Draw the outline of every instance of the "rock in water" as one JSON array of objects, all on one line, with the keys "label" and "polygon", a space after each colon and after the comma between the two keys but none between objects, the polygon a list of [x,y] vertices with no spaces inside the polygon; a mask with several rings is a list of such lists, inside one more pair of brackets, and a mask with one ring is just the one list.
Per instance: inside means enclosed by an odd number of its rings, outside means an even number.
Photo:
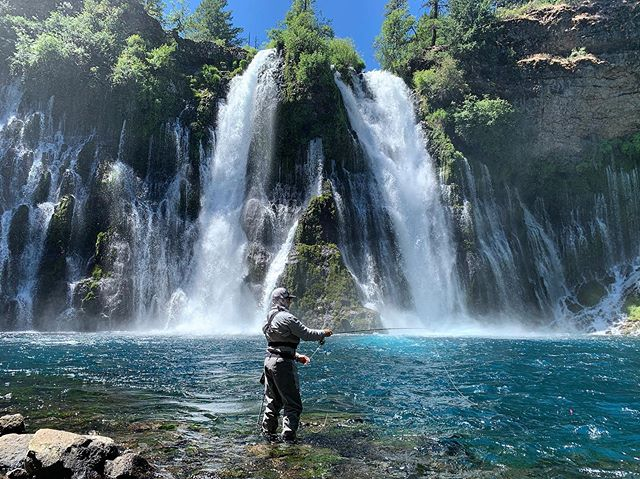
[{"label": "rock in water", "polygon": [[24,421],[24,417],[20,414],[16,414],[12,415],[7,415],[0,417],[0,436],[7,434],[13,433],[17,434],[24,433],[25,429]]},{"label": "rock in water", "polygon": [[29,444],[34,435],[31,434],[8,434],[0,437],[0,474],[23,466],[29,450]]},{"label": "rock in water", "polygon": [[126,453],[111,461],[107,461],[104,468],[105,474],[108,479],[151,479],[153,476],[153,468],[145,459],[138,455],[133,453]]}]

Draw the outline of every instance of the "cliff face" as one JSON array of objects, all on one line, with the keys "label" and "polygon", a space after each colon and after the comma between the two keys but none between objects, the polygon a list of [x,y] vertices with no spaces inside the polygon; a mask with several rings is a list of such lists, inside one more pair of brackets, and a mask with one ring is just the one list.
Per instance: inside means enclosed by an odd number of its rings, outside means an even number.
[{"label": "cliff face", "polygon": [[502,85],[525,114],[531,125],[530,145],[534,156],[543,157],[553,156],[577,159],[597,142],[625,136],[640,130],[640,16],[640,3],[633,0],[586,1],[577,7],[559,5],[546,7],[503,21],[500,42],[513,49],[517,64],[518,85],[508,84]]},{"label": "cliff face", "polygon": [[637,191],[640,151],[637,144],[640,130],[640,2],[620,0],[598,0],[574,6],[558,5],[534,8],[527,13],[499,20],[496,47],[506,61],[495,67],[487,77],[475,80],[492,95],[508,99],[516,110],[513,126],[494,133],[494,147],[491,151],[454,142],[469,159],[459,165],[454,187],[460,194],[454,205],[458,231],[461,272],[473,310],[483,312],[507,311],[519,316],[523,312],[590,325],[596,316],[606,322],[624,317],[627,308],[637,302],[639,286],[637,282],[640,238],[638,227],[640,200]]}]

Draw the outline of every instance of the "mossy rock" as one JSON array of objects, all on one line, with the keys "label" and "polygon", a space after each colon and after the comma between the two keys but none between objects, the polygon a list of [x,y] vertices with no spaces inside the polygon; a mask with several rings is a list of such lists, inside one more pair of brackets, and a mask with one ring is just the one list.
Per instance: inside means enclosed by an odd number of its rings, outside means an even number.
[{"label": "mossy rock", "polygon": [[50,170],[45,170],[42,174],[39,181],[37,186],[33,194],[32,201],[33,204],[36,205],[47,201],[52,181],[52,176]]},{"label": "mossy rock", "polygon": [[331,243],[337,243],[337,238],[338,234],[336,220],[337,211],[335,202],[329,185],[325,182],[322,194],[312,199],[300,221],[298,229],[296,232],[296,243],[312,245],[324,242]]},{"label": "mossy rock", "polygon": [[583,306],[588,307],[592,307],[598,304],[607,293],[606,289],[599,281],[593,280],[584,284],[578,289],[577,296],[578,302]]},{"label": "mossy rock", "polygon": [[335,201],[329,187],[326,183],[323,193],[311,201],[299,224],[296,234],[296,243],[284,273],[282,283],[299,297],[292,307],[292,312],[300,316],[302,321],[315,328],[330,327],[339,331],[380,327],[380,319],[378,313],[362,306],[357,284],[345,265],[340,251],[336,243],[337,231]]},{"label": "mossy rock", "polygon": [[29,207],[23,204],[16,209],[12,217],[9,229],[8,240],[8,245],[12,256],[20,256],[27,245],[30,227],[29,222]]},{"label": "mossy rock", "polygon": [[640,291],[635,291],[626,298],[623,308],[624,313],[627,315],[627,321],[636,322],[640,323]]},{"label": "mossy rock", "polygon": [[67,286],[66,275],[67,271],[66,259],[69,249],[75,200],[73,196],[69,195],[63,197],[57,205],[50,221],[38,274],[36,292],[34,304],[34,328],[39,329],[47,329],[46,318],[54,318],[65,309],[67,301]]}]

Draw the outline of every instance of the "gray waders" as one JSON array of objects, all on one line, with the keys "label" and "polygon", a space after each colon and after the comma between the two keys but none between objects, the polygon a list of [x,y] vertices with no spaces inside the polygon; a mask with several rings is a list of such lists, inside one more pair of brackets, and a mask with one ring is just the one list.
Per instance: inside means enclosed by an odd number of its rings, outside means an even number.
[{"label": "gray waders", "polygon": [[276,433],[280,411],[284,408],[283,417],[282,435],[284,440],[294,440],[299,426],[300,415],[303,409],[300,393],[297,367],[294,360],[285,358],[274,354],[268,354],[264,362],[265,410],[262,422],[262,433],[271,435]]}]

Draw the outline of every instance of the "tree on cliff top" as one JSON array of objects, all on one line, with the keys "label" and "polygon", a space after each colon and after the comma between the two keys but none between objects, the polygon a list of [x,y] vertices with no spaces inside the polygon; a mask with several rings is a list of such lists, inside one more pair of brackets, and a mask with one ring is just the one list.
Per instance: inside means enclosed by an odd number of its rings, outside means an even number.
[{"label": "tree on cliff top", "polygon": [[407,0],[390,0],[385,7],[385,19],[382,26],[382,33],[375,39],[376,56],[382,67],[399,75],[405,77],[408,70],[408,63],[410,58],[409,47],[412,39],[410,32],[414,27],[415,19],[409,12],[408,4]]},{"label": "tree on cliff top", "polygon": [[228,4],[228,0],[203,0],[189,19],[187,27],[187,36],[192,39],[198,41],[206,41],[221,42],[227,45],[239,46],[242,41],[239,36],[243,30],[241,28],[233,26],[232,12],[226,10]]}]

